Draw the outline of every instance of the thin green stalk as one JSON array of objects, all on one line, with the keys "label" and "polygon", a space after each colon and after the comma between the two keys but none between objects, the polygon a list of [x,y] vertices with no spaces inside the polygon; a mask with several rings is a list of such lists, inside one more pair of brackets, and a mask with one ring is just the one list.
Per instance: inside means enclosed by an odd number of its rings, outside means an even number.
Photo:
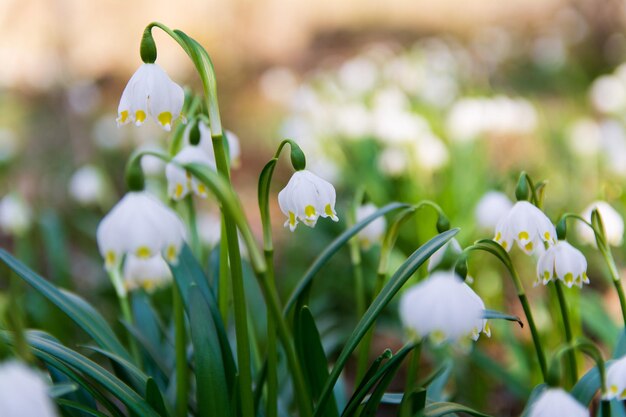
[{"label": "thin green stalk", "polygon": [[[358,239],[354,238],[349,241],[350,249],[350,256],[354,277],[356,304],[356,310],[357,320],[359,320],[364,314],[366,310],[366,298],[360,251]],[[367,370],[369,355],[369,350],[370,346],[363,340],[359,347],[357,363],[356,383],[358,384]]]},{"label": "thin green stalk", "polygon": [[[417,388],[416,384],[418,379],[417,378],[419,371],[419,367],[421,355],[422,342],[418,342],[411,354],[404,391],[404,398],[408,399],[411,393]],[[410,401],[403,401],[400,410],[400,417],[410,417],[411,409],[411,405]]]},{"label": "thin green stalk", "polygon": [[187,215],[188,227],[190,234],[190,243],[193,255],[200,261],[201,260],[202,250],[199,238],[196,220],[196,212],[194,206],[193,195],[189,194],[185,199],[185,203],[187,210]]},{"label": "thin green stalk", "polygon": [[189,379],[188,361],[186,353],[187,345],[186,332],[183,301],[177,285],[173,283],[172,288],[173,312],[174,316],[175,334],[176,377],[176,402],[175,413],[176,417],[187,417],[188,413],[188,401]]},{"label": "thin green stalk", "polygon": [[[113,269],[108,271],[112,283],[115,289],[123,317],[128,324],[133,325],[134,323],[134,319],[128,298],[128,294],[123,282],[119,266]],[[141,358],[138,347],[135,340],[132,335],[129,334],[128,339],[132,357],[135,363],[138,367],[142,367]]]},{"label": "thin green stalk", "polygon": [[[563,290],[563,283],[558,279],[554,281],[561,313],[566,341],[570,345],[573,341],[573,335],[569,315],[568,307]],[[574,350],[570,350],[568,354],[569,374],[571,386],[575,385],[578,379],[576,355]]]},{"label": "thin green stalk", "polygon": [[626,328],[626,300],[622,284],[618,270],[613,257],[612,253],[608,247],[599,246],[599,248],[607,265],[611,279],[614,286],[618,295],[619,300],[623,319]]},{"label": "thin green stalk", "polygon": [[523,308],[531,333],[532,338],[544,382],[547,377],[547,367],[546,360],[541,343],[540,339],[528,301],[525,293],[518,293],[518,297]]},{"label": "thin green stalk", "polygon": [[[278,363],[278,351],[275,320],[268,308],[267,315],[267,398],[266,409],[267,417],[276,417],[278,414],[277,404],[278,400],[278,377],[277,373]],[[270,285],[275,286],[275,281],[273,259],[273,250],[269,249],[264,250],[267,267],[267,277]]]},{"label": "thin green stalk", "polygon": [[219,244],[220,245],[219,254],[219,262],[218,301],[218,305],[225,327],[228,323],[229,313],[229,309],[231,302],[231,292],[228,283],[230,279],[230,273],[228,251],[228,243],[224,236],[226,236],[226,231],[224,219],[221,220],[221,236]]}]

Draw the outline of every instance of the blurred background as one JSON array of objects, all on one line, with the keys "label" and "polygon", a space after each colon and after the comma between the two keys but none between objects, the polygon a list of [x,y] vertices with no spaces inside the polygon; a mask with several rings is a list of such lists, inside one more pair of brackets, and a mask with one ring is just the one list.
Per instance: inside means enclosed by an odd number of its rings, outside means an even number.
[{"label": "blurred background", "polygon": [[[339,223],[320,221],[314,230],[301,225],[294,234],[282,229],[283,216],[273,200],[279,284],[285,296],[316,255],[345,228],[348,209],[357,188],[363,186],[368,201],[380,206],[393,201],[417,202],[425,198],[438,202],[461,232],[457,238],[464,246],[479,238],[492,237],[493,225],[474,216],[477,205],[487,191],[503,191],[511,200],[518,173],[526,169],[536,181],[547,179],[545,210],[554,222],[565,212],[580,212],[595,199],[607,200],[621,215],[625,214],[626,149],[626,6],[622,1],[502,0],[461,1],[457,0],[242,1],[159,1],[1,0],[0,5],[0,180],[0,243],[47,277],[79,292],[114,316],[113,292],[105,276],[95,242],[95,229],[100,219],[124,193],[123,170],[127,156],[138,147],[168,148],[168,135],[150,121],[140,128],[115,126],[118,101],[125,84],[141,62],[138,52],[143,27],[155,20],[184,31],[206,47],[216,67],[223,124],[241,139],[241,157],[233,176],[255,230],[259,231],[256,186],[258,175],[284,136],[297,140],[307,155],[309,169],[337,186]],[[496,322],[492,340],[481,340],[472,354],[463,357],[446,395],[497,415],[517,415],[537,377],[526,332]],[[331,357],[356,322],[348,251],[320,274],[314,305]],[[585,245],[593,291],[570,291],[584,330],[611,351],[618,337],[619,310],[595,248]],[[469,264],[475,288],[490,308],[521,314],[503,271],[490,258],[478,256]],[[159,63],[175,81],[199,91],[199,81],[187,56],[171,39],[154,29]],[[550,322],[555,312],[552,293],[541,288],[533,290],[534,262],[516,253],[516,259],[536,306],[539,325],[554,348],[560,341]],[[425,210],[401,233],[395,264],[435,233],[435,215]],[[67,324],[44,303],[27,302],[29,324],[69,332]],[[402,344],[402,333],[393,305],[377,333],[375,351]],[[216,203],[203,200],[200,222],[208,248],[219,239],[214,220]],[[368,287],[373,289],[378,247],[365,247],[363,260]],[[163,165],[146,158],[145,166],[155,190],[164,190]],[[275,193],[285,185],[291,173],[285,157],[275,176]],[[468,373],[485,384],[459,389]],[[618,247],[615,256],[623,266],[624,250]],[[497,379],[500,368],[514,377]],[[571,233],[575,245],[584,242]]]}]

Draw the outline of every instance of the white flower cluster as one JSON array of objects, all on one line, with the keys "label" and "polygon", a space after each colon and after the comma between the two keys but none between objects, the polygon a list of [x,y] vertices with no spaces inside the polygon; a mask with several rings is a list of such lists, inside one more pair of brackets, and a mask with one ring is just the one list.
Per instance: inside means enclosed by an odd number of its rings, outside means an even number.
[{"label": "white flower cluster", "polygon": [[48,394],[48,387],[42,376],[22,363],[12,360],[0,364],[0,416],[5,417],[25,417],[29,416],[46,417],[55,417],[58,415],[54,405]]},{"label": "white flower cluster", "polygon": [[528,413],[528,417],[553,417],[557,416],[580,417],[589,417],[589,411],[568,393],[560,388],[546,388],[540,395],[532,405]]}]

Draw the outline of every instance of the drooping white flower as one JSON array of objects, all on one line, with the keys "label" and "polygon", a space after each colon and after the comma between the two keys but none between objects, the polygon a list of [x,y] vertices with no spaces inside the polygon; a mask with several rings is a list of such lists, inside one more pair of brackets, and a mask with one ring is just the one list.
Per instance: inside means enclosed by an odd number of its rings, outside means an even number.
[{"label": "drooping white flower", "polygon": [[589,417],[589,411],[573,397],[561,388],[546,388],[540,395],[533,404],[528,414],[528,417],[554,417],[558,416],[577,417]]},{"label": "drooping white flower", "polygon": [[477,204],[474,211],[474,215],[477,225],[482,229],[491,229],[495,228],[500,220],[510,211],[513,206],[513,204],[509,198],[503,193],[496,191],[489,191],[483,195]]},{"label": "drooping white flower", "polygon": [[604,399],[617,399],[621,401],[626,399],[626,356],[624,356],[614,362],[607,368],[606,381],[607,391],[603,396]]},{"label": "drooping white flower", "polygon": [[48,395],[48,387],[41,375],[19,362],[12,360],[0,364],[0,416],[5,417],[24,417],[28,416],[47,417],[55,417],[58,415],[52,401]]},{"label": "drooping white flower", "polygon": [[377,165],[381,172],[391,177],[397,177],[402,175],[409,169],[409,161],[406,152],[398,148],[390,147],[381,152],[378,158]]},{"label": "drooping white flower", "polygon": [[419,337],[431,336],[435,342],[452,341],[457,341],[469,336],[474,340],[478,339],[481,331],[490,337],[490,329],[487,321],[483,318],[485,307],[479,296],[452,271],[440,271],[434,273],[428,278],[407,290],[402,296],[400,302],[399,314],[404,326],[416,332]]},{"label": "drooping white flower", "polygon": [[117,122],[119,126],[133,121],[137,126],[143,124],[148,114],[167,131],[171,130],[172,122],[180,116],[184,101],[184,91],[179,85],[172,81],[162,68],[156,64],[143,63],[132,76],[122,94],[119,105]]},{"label": "drooping white flower", "polygon": [[30,228],[32,223],[32,211],[30,207],[22,197],[14,193],[10,193],[0,200],[0,230],[7,234],[15,236],[20,236],[27,232]]},{"label": "drooping white flower", "polygon": [[335,209],[336,192],[332,184],[314,174],[307,170],[302,170],[295,172],[284,189],[280,191],[278,195],[279,205],[282,211],[288,218],[285,223],[285,227],[289,226],[290,230],[294,231],[299,221],[310,227],[314,227],[319,217],[329,217],[334,221],[338,221]]},{"label": "drooping white flower", "polygon": [[537,280],[534,285],[541,283],[545,285],[556,278],[562,280],[570,289],[574,284],[582,289],[583,283],[588,284],[589,280],[586,273],[587,262],[583,254],[577,249],[564,240],[559,240],[556,244],[548,248],[546,252],[542,254],[537,263]]},{"label": "drooping white flower", "polygon": [[[384,217],[380,216],[374,220],[359,232],[358,236],[359,240],[364,247],[368,248],[372,245],[381,241],[386,229],[386,221]],[[356,222],[359,222],[364,219],[375,213],[378,209],[374,204],[369,203],[356,208]]]},{"label": "drooping white flower", "polygon": [[172,280],[172,274],[170,268],[164,260],[161,255],[156,255],[150,258],[139,258],[132,254],[128,254],[124,264],[123,274],[124,284],[127,290],[131,290],[142,287],[149,292],[161,287],[169,284]]},{"label": "drooping white flower", "polygon": [[197,163],[205,165],[215,169],[215,163],[200,146],[187,145],[166,166],[166,175],[168,183],[168,193],[171,198],[175,200],[180,200],[187,196],[190,191],[202,198],[206,198],[208,194],[207,188],[203,183],[199,181],[183,168],[179,165],[190,163]]},{"label": "drooping white flower", "polygon": [[103,172],[93,165],[85,165],[74,172],[69,182],[68,189],[69,193],[73,200],[83,205],[90,205],[102,203],[107,198],[107,182]]},{"label": "drooping white flower", "polygon": [[[582,212],[581,216],[591,223],[591,214],[593,209],[597,209],[601,217],[605,231],[607,243],[612,246],[621,246],[623,241],[624,231],[624,221],[621,215],[610,205],[606,202],[602,201],[597,201],[592,203]],[[596,246],[595,236],[591,228],[579,221],[576,227],[580,240],[588,244]]]},{"label": "drooping white flower", "polygon": [[512,247],[513,242],[517,242],[518,246],[527,254],[531,254],[541,252],[544,247],[544,242],[550,245],[556,243],[556,231],[554,226],[547,216],[539,209],[527,201],[518,201],[511,209],[498,223],[496,227],[494,240],[502,246],[505,250],[509,251]]},{"label": "drooping white flower", "polygon": [[137,191],[127,193],[100,222],[97,231],[97,239],[100,252],[105,259],[105,268],[110,269],[117,267],[125,254],[132,254],[140,258],[145,259],[161,254],[168,262],[176,262],[181,247],[185,238],[185,228],[177,214],[152,195],[146,191]]}]

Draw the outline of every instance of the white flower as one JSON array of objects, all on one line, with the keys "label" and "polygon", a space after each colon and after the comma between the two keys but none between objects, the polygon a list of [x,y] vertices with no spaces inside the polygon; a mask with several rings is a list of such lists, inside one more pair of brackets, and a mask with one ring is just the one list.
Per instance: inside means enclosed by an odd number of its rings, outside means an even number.
[{"label": "white flower", "polygon": [[[594,208],[598,210],[604,226],[607,243],[612,246],[621,246],[623,241],[624,229],[624,221],[620,214],[611,206],[607,202],[601,201],[596,201],[591,204],[582,212],[581,216],[591,223],[591,214]],[[588,244],[596,246],[595,236],[591,228],[580,221],[576,226],[580,240]]]},{"label": "white flower", "polygon": [[406,151],[394,147],[390,147],[382,151],[379,155],[377,163],[379,170],[390,177],[397,177],[402,175],[409,169],[409,163]]},{"label": "white flower", "polygon": [[626,104],[626,88],[623,81],[618,76],[612,75],[605,75],[596,79],[593,83],[589,92],[589,96],[594,108],[603,113],[613,113],[621,111]]},{"label": "white flower", "polygon": [[104,201],[107,196],[107,182],[101,170],[91,165],[85,165],[77,170],[72,176],[69,183],[68,188],[70,196],[77,202],[83,205],[89,205],[98,204]]},{"label": "white flower", "polygon": [[24,417],[28,416],[47,417],[55,417],[58,415],[52,401],[48,395],[48,387],[41,375],[19,362],[13,360],[0,364],[0,416],[5,417]]},{"label": "white flower", "polygon": [[[210,127],[203,121],[198,121],[198,125],[200,136],[200,142],[196,145],[205,151],[215,165],[215,157]],[[240,160],[241,150],[239,138],[232,132],[227,129],[224,133],[228,146],[230,163],[235,167],[239,166]],[[190,138],[191,124],[185,129],[184,140],[186,145],[191,145]]]},{"label": "white flower", "polygon": [[32,222],[32,212],[30,208],[22,197],[14,193],[10,193],[0,200],[0,229],[5,233],[10,235],[19,236],[23,235],[30,229]]},{"label": "white flower", "polygon": [[450,253],[457,255],[461,254],[463,249],[456,238],[453,238],[450,240],[435,252],[429,259],[427,268],[429,273],[436,268],[444,259],[446,253]]},{"label": "white flower", "polygon": [[150,292],[158,288],[169,284],[172,280],[172,274],[170,268],[161,256],[157,255],[150,258],[139,258],[129,253],[125,261],[123,273],[124,283],[127,290],[132,290],[141,287]]},{"label": "white flower", "polygon": [[314,174],[307,170],[300,170],[295,172],[284,189],[280,191],[278,195],[279,205],[282,212],[289,218],[285,223],[285,227],[289,226],[290,230],[294,231],[299,221],[301,221],[309,227],[314,227],[319,217],[329,217],[334,221],[338,221],[335,209],[336,192],[332,184]]},{"label": "white flower", "polygon": [[531,407],[528,417],[554,417],[558,416],[577,417],[589,417],[589,411],[573,397],[561,388],[546,388],[536,400]]},{"label": "white flower", "polygon": [[500,220],[510,211],[513,206],[513,204],[509,198],[503,193],[496,191],[489,191],[483,195],[477,204],[474,211],[474,216],[478,226],[482,229],[491,229],[495,228]]},{"label": "white flower", "polygon": [[146,191],[128,192],[100,222],[97,231],[97,239],[100,252],[105,259],[105,265],[108,270],[117,267],[125,254],[132,254],[140,258],[145,259],[161,254],[169,262],[176,262],[178,254],[185,238],[185,228],[177,214],[152,195]]},{"label": "white flower", "polygon": [[626,399],[626,356],[624,356],[615,361],[608,367],[606,377],[607,392],[603,396],[604,399],[615,399],[622,400]]},{"label": "white flower", "polygon": [[[380,216],[371,222],[359,232],[358,236],[359,240],[364,247],[368,248],[373,244],[380,242],[386,230],[386,221],[384,217]],[[369,203],[356,208],[356,222],[359,222],[364,219],[375,213],[378,209],[374,204]]]},{"label": "white flower", "polygon": [[200,146],[187,145],[166,166],[166,175],[168,183],[168,193],[171,198],[177,201],[183,199],[189,192],[193,192],[201,198],[206,198],[208,194],[207,188],[203,183],[199,181],[183,168],[179,165],[190,163],[197,163],[206,165],[215,170],[215,163]]},{"label": "white flower", "polygon": [[483,319],[485,307],[479,296],[452,271],[442,271],[434,273],[428,278],[407,290],[401,297],[399,312],[404,326],[416,332],[419,337],[431,336],[435,342],[454,341],[470,336],[473,340],[477,340],[481,331],[490,337],[490,330],[487,320]]},{"label": "white flower", "polygon": [[509,251],[512,247],[513,241],[517,242],[518,246],[527,254],[540,253],[544,247],[544,242],[550,245],[555,244],[556,234],[554,226],[546,215],[539,209],[527,201],[518,201],[511,209],[498,223],[496,227],[494,240],[502,246],[505,250]]},{"label": "white flower", "polygon": [[564,240],[559,240],[555,245],[550,247],[539,259],[537,265],[537,280],[535,286],[541,282],[546,285],[555,278],[559,279],[565,283],[570,289],[574,284],[581,288],[583,283],[588,284],[589,280],[586,273],[587,262],[583,254],[577,249]]},{"label": "white flower", "polygon": [[148,114],[168,132],[171,128],[171,123],[179,117],[184,103],[184,92],[182,88],[170,79],[168,75],[155,63],[150,64],[144,63],[132,76],[122,94],[119,105],[117,123],[123,125],[133,121],[138,127],[144,122]]},{"label": "white flower", "polygon": [[417,138],[417,139],[413,144],[414,153],[419,166],[426,171],[431,172],[439,169],[449,162],[449,153],[447,148],[441,139],[431,133],[426,133]]},{"label": "white flower", "polygon": [[220,241],[221,235],[221,219],[219,215],[212,212],[202,212],[198,214],[197,221],[198,230],[199,236],[202,242],[209,247],[212,248]]}]

